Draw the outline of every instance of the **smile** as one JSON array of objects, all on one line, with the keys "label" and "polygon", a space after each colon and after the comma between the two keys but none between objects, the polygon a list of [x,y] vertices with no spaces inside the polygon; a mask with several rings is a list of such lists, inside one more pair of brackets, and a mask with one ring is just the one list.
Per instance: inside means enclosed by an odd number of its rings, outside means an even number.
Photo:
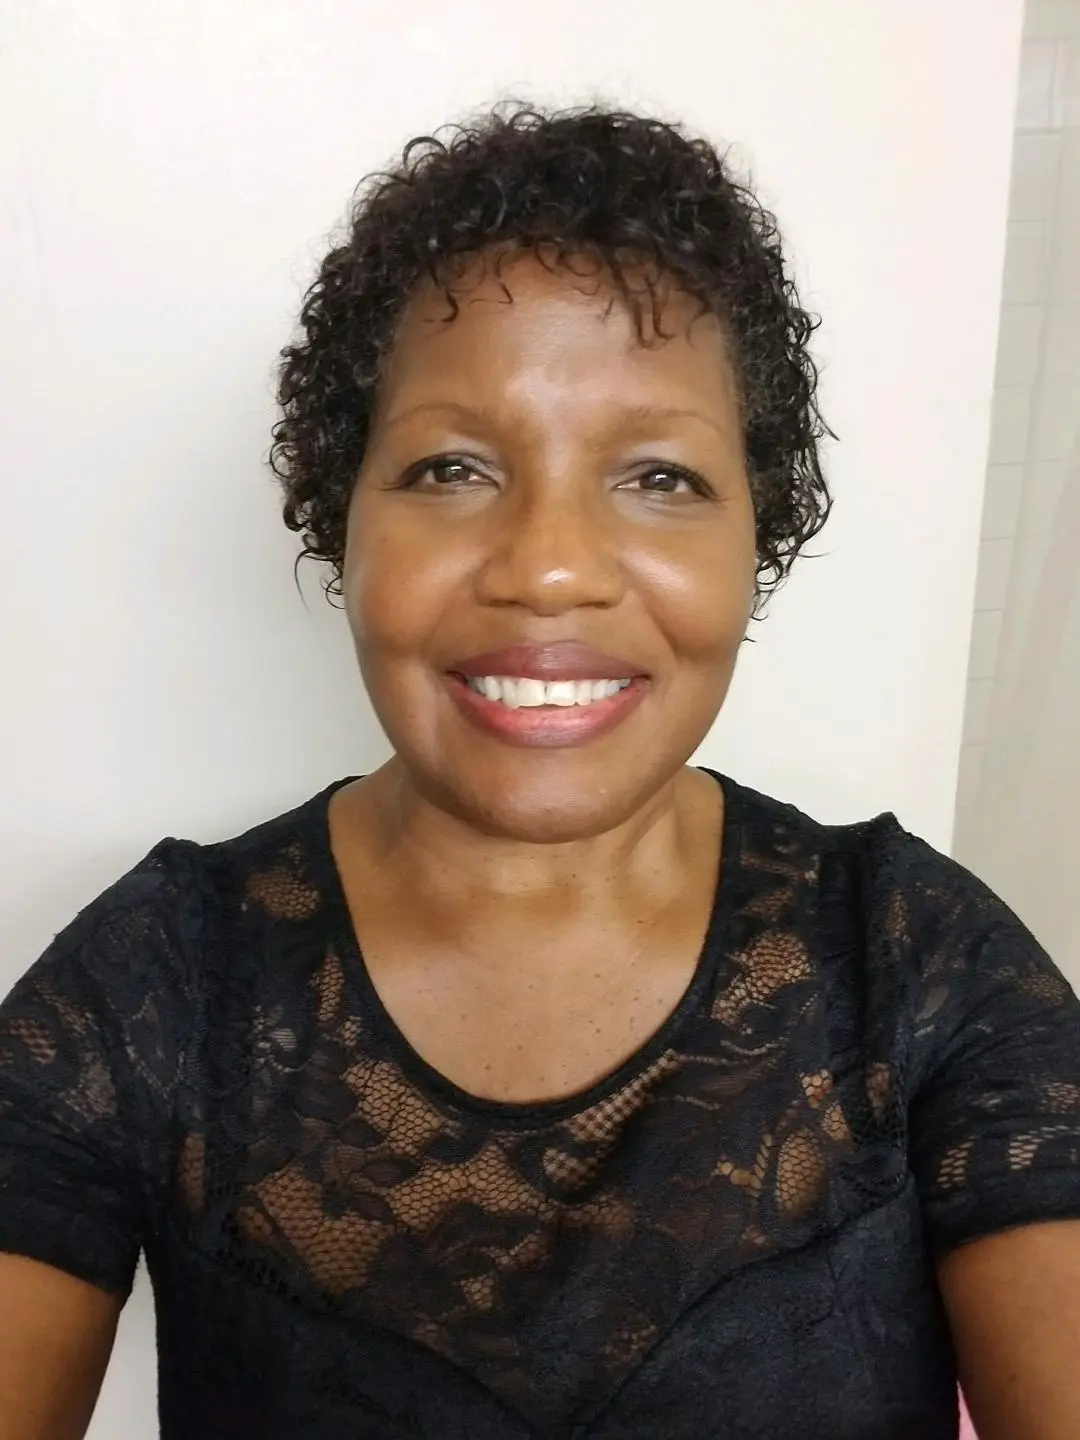
[{"label": "smile", "polygon": [[565,708],[590,706],[611,698],[631,685],[633,679],[569,679],[545,681],[529,677],[485,676],[464,676],[468,688],[486,699],[511,709],[549,707]]},{"label": "smile", "polygon": [[521,748],[558,749],[584,745],[615,729],[636,710],[651,688],[648,678],[539,680],[533,677],[497,675],[474,676],[451,671],[444,680],[458,710],[473,727],[506,744]]}]

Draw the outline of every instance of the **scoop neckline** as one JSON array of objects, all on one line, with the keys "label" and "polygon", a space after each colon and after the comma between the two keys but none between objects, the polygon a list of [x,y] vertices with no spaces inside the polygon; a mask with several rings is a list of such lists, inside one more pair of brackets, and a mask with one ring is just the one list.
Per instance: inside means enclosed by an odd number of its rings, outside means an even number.
[{"label": "scoop neckline", "polygon": [[321,867],[325,870],[335,941],[352,981],[359,987],[370,1019],[374,1022],[400,1070],[424,1096],[432,1098],[456,1115],[496,1121],[507,1127],[538,1129],[583,1114],[622,1090],[670,1048],[676,1035],[696,1014],[715,981],[732,907],[741,841],[737,785],[727,777],[707,767],[698,767],[721,787],[724,809],[718,870],[707,926],[691,978],[673,1010],[657,1029],[615,1069],[585,1089],[556,1100],[530,1103],[492,1099],[467,1091],[432,1065],[417,1051],[387,1009],[371,977],[349,905],[331,841],[329,813],[334,793],[362,777],[350,775],[328,787],[318,798],[318,833]]}]

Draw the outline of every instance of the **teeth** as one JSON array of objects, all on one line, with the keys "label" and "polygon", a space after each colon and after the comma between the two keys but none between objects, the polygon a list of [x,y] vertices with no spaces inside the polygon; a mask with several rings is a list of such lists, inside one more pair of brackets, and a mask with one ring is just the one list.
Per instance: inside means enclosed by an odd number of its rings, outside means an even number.
[{"label": "teeth", "polygon": [[570,681],[552,682],[545,687],[545,703],[556,706],[571,707],[575,705],[577,700],[577,687],[576,682]]},{"label": "teeth", "polygon": [[552,706],[562,708],[587,705],[611,697],[631,684],[631,678],[612,680],[561,680],[548,682],[522,677],[483,676],[466,678],[469,687],[489,700],[504,704],[509,708]]}]

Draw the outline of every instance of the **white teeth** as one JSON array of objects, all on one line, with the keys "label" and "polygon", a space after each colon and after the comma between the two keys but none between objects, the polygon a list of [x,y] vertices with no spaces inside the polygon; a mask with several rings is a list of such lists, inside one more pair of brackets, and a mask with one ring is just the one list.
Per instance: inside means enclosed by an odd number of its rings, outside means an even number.
[{"label": "white teeth", "polygon": [[558,681],[548,684],[545,688],[545,702],[550,705],[564,707],[573,707],[576,703],[577,686],[575,681]]},{"label": "white teeth", "polygon": [[483,676],[466,678],[469,687],[489,700],[504,704],[509,708],[530,708],[546,706],[567,707],[586,705],[611,697],[632,683],[630,678],[613,680],[562,680],[546,682],[526,677]]}]

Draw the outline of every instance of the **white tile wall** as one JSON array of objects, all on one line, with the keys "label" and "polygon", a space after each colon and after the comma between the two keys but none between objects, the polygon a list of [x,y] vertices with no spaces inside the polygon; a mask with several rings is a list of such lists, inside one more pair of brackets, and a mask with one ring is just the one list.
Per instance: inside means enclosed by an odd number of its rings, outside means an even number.
[{"label": "white tile wall", "polygon": [[1071,384],[1075,387],[1080,374],[1080,301],[1055,297],[1055,303],[1045,318],[1045,333],[1043,362],[1045,376],[1050,382]]},{"label": "white tile wall", "polygon": [[989,461],[993,465],[1022,464],[1026,456],[1032,404],[1032,391],[1030,386],[998,387],[995,394],[991,430]]},{"label": "white tile wall", "polygon": [[1014,220],[1009,222],[1003,293],[1005,305],[1022,305],[1042,301],[1046,295],[1049,276],[1051,249],[1051,226],[1047,220]]},{"label": "white tile wall", "polygon": [[1070,455],[1076,442],[1080,417],[1080,396],[1076,382],[1069,380],[1048,380],[1034,398],[1034,417],[1029,440],[1029,457],[1039,461],[1062,460]]},{"label": "white tile wall", "polygon": [[1060,39],[1040,38],[1025,40],[1022,50],[1016,127],[1020,130],[1060,129],[1063,123],[1068,55],[1068,42]]},{"label": "white tile wall", "polygon": [[1030,603],[1021,576],[1011,577],[1015,539],[1022,524],[1026,558],[1051,542],[1056,511],[1069,466],[1080,441],[1080,0],[1028,0],[1022,54],[995,394],[969,666],[968,697],[957,797],[957,846],[961,853],[975,810],[992,710],[1006,603],[1010,627]]},{"label": "white tile wall", "polygon": [[964,745],[984,745],[988,737],[993,683],[992,677],[969,680],[963,734]]},{"label": "white tile wall", "polygon": [[967,813],[976,800],[981,777],[985,745],[964,743],[961,747],[959,769],[957,802],[958,814]]},{"label": "white tile wall", "polygon": [[981,532],[983,539],[998,539],[1012,537],[1015,532],[1020,506],[1024,475],[1024,464],[992,465],[988,467]]},{"label": "white tile wall", "polygon": [[969,676],[971,680],[993,679],[1001,635],[1003,610],[982,609],[975,614],[973,626],[970,657]]},{"label": "white tile wall", "polygon": [[996,378],[996,384],[1000,386],[1033,386],[1036,380],[1041,348],[1044,313],[1042,305],[1036,304],[1006,305],[1001,312]]},{"label": "white tile wall", "polygon": [[976,613],[983,610],[1004,610],[1007,597],[1014,536],[1010,536],[981,541],[975,604]]},{"label": "white tile wall", "polygon": [[[1066,127],[1074,127],[1080,124],[1080,46],[1075,36],[1066,42],[1066,54],[1064,84],[1064,109],[1063,122]],[[1075,0],[1073,0],[1073,9],[1075,9]]]},{"label": "white tile wall", "polygon": [[[1077,224],[1080,220],[1080,191],[1076,183],[1077,165],[1080,161],[1080,123],[1066,126],[1058,135],[1025,137],[1038,140],[1049,138],[1057,141],[1057,179],[1051,218],[1058,232],[1057,247],[1063,259],[1077,237]],[[1080,53],[1076,59],[1076,68],[1080,73]],[[1080,42],[1074,48],[1080,51]],[[1035,216],[1024,218],[1041,218]]]},{"label": "white tile wall", "polygon": [[1025,220],[1049,220],[1054,213],[1061,144],[1059,133],[1020,133],[1015,143],[1010,209],[1011,218]]},{"label": "white tile wall", "polygon": [[1025,14],[1024,33],[1026,39],[1080,37],[1080,13],[1075,0],[1030,0]]},{"label": "white tile wall", "polygon": [[1073,463],[1071,459],[1066,459],[1033,463],[1027,467],[1025,494],[1025,521],[1031,529],[1038,532],[1049,532],[1053,527],[1065,484]]}]

